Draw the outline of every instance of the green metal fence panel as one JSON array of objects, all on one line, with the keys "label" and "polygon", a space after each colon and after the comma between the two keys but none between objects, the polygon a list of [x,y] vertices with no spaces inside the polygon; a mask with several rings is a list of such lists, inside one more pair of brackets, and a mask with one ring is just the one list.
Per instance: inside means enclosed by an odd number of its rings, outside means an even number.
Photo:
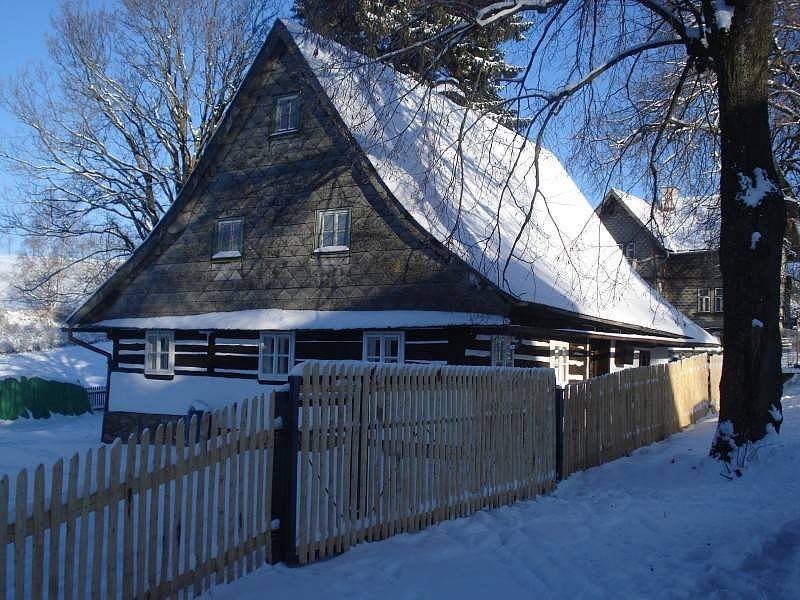
[{"label": "green metal fence panel", "polygon": [[87,391],[81,386],[68,383],[47,380],[36,377],[29,378],[23,377],[18,379],[10,379],[0,380],[0,419],[15,419],[21,416],[29,416],[35,418],[47,418],[52,414],[77,415],[91,410]]}]

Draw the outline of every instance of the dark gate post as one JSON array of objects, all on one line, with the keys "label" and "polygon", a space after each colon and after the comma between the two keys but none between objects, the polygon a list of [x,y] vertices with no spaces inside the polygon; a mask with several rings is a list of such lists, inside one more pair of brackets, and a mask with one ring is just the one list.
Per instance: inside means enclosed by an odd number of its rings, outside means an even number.
[{"label": "dark gate post", "polygon": [[298,415],[300,382],[302,378],[295,376],[289,376],[289,390],[275,393],[276,410],[275,415],[280,418],[282,424],[280,429],[276,431],[275,446],[275,466],[272,483],[273,495],[273,517],[280,520],[277,544],[273,544],[273,556],[289,565],[298,565],[298,558],[296,544],[297,500],[297,455],[299,448]]},{"label": "dark gate post", "polygon": [[555,404],[556,452],[556,480],[560,482],[563,478],[564,440],[564,389],[559,386],[555,386]]}]

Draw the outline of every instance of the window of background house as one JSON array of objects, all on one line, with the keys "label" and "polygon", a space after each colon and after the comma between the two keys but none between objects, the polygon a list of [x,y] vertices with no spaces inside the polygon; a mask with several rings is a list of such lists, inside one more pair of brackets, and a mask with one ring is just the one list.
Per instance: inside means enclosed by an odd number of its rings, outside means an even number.
[{"label": "window of background house", "polygon": [[235,218],[233,219],[225,219],[217,221],[216,226],[214,249],[212,259],[235,258],[241,256],[243,236],[243,218]]},{"label": "window of background house", "polygon": [[363,343],[363,359],[368,362],[385,363],[404,363],[404,336],[403,332],[374,332],[364,334]]},{"label": "window of background house", "polygon": [[698,312],[711,312],[711,290],[708,288],[698,288],[697,309]]},{"label": "window of background house", "polygon": [[299,95],[294,94],[277,97],[276,101],[275,116],[275,133],[283,133],[297,130],[299,123]]},{"label": "window of background house", "polygon": [[145,358],[145,374],[164,375],[172,375],[174,371],[174,331],[146,331]]},{"label": "window of background house", "polygon": [[514,366],[514,348],[513,338],[509,336],[493,335],[491,339],[491,362],[492,366],[497,366],[510,367]]},{"label": "window of background house", "polygon": [[723,312],[723,288],[715,288],[714,293],[714,311],[719,313]]},{"label": "window of background house", "polygon": [[635,241],[628,241],[625,245],[624,252],[626,257],[632,259],[636,257]]},{"label": "window of background house", "polygon": [[343,209],[318,211],[317,215],[316,234],[316,247],[315,252],[328,252],[345,251],[349,249],[350,227],[350,209]]},{"label": "window of background house", "polygon": [[568,384],[569,368],[569,343],[554,340],[550,340],[550,367],[555,370],[556,384],[560,386],[564,386]]},{"label": "window of background house", "polygon": [[262,332],[260,338],[259,369],[259,375],[260,379],[279,378],[286,378],[289,372],[294,365],[294,333]]},{"label": "window of background house", "polygon": [[639,352],[639,366],[649,366],[651,363],[651,351],[641,350]]}]

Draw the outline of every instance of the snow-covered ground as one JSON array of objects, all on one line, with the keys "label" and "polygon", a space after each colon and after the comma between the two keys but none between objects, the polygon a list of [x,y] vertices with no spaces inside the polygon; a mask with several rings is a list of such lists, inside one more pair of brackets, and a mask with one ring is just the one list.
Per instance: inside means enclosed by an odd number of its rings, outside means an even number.
[{"label": "snow-covered ground", "polygon": [[765,442],[748,460],[743,477],[728,479],[720,464],[707,457],[716,421],[710,419],[665,441],[636,451],[632,456],[573,476],[560,484],[553,495],[439,525],[423,531],[357,547],[331,560],[292,570],[284,565],[264,568],[228,586],[218,586],[213,592],[214,600],[270,597],[396,599],[616,598],[793,599],[800,597],[800,381],[785,388],[793,395],[784,399],[785,421],[783,433]]},{"label": "snow-covered ground", "polygon": [[20,418],[13,421],[0,420],[0,475],[5,474],[12,480],[21,469],[26,468],[31,472],[40,464],[44,464],[48,468],[60,458],[64,458],[66,462],[76,451],[83,456],[88,449],[97,448],[100,444],[102,421],[102,413],[90,413],[78,416],[53,415],[47,419],[38,419]]},{"label": "snow-covered ground", "polygon": [[[12,377],[39,377],[50,380],[74,383],[85,386],[104,386],[106,381],[106,360],[104,356],[76,345],[69,345],[46,351],[12,354],[0,354],[0,380]],[[107,351],[111,349],[110,342],[95,344]]]}]

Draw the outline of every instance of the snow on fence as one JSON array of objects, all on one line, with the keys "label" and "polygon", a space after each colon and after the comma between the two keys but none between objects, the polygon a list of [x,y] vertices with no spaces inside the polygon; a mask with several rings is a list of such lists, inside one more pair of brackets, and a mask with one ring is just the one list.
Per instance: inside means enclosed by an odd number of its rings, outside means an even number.
[{"label": "snow on fence", "polygon": [[[625,370],[569,385],[564,389],[563,422],[563,476],[614,460],[640,447],[668,437],[705,415],[714,400],[709,384],[710,369],[707,354],[702,354],[676,362]],[[716,379],[721,369],[721,356],[711,371]]]},{"label": "snow on fence", "polygon": [[87,453],[82,462],[77,454],[70,461],[66,474],[62,459],[55,464],[46,479],[43,464],[33,474],[33,494],[29,500],[29,471],[21,471],[16,480],[13,500],[9,506],[9,477],[0,477],[0,599],[13,598],[131,598],[199,595],[214,583],[232,580],[272,559],[272,486],[274,427],[274,402],[261,397],[215,413],[192,418],[187,428],[183,421],[158,427],[151,438],[149,430],[143,433],[140,445],[133,436],[125,444],[118,440],[107,450],[105,446]]},{"label": "snow on fence", "polygon": [[473,367],[336,364],[310,362],[303,365],[302,380],[292,383],[293,391],[300,396],[299,445],[297,560],[303,564],[343,551],[355,543],[383,539],[399,533],[418,530],[444,520],[465,516],[487,507],[496,507],[552,490],[556,480],[555,447],[555,384],[553,370]]}]

